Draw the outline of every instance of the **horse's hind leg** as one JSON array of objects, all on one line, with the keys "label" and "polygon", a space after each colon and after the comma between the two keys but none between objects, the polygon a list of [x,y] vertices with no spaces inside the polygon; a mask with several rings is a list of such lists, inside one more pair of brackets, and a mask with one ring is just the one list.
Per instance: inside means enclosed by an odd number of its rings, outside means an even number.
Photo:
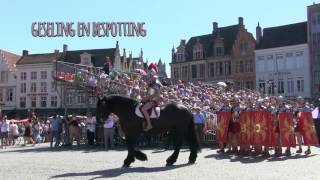
[{"label": "horse's hind leg", "polygon": [[182,138],[181,134],[177,133],[174,133],[173,137],[174,143],[174,151],[172,155],[168,158],[166,162],[168,163],[165,165],[169,166],[173,165],[176,161],[178,157],[182,143]]}]

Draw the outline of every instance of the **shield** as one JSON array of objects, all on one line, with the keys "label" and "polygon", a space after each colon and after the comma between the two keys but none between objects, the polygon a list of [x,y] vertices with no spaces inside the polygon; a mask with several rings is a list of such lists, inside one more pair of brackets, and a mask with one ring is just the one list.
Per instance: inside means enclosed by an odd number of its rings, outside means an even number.
[{"label": "shield", "polygon": [[272,116],[270,112],[258,111],[256,112],[254,112],[254,117],[252,120],[252,145],[261,146],[270,146],[271,140],[272,139],[268,136],[272,133],[269,132],[272,130],[272,125],[273,121],[270,119]]},{"label": "shield", "polygon": [[231,112],[218,112],[217,130],[216,135],[217,140],[219,143],[223,143],[227,142],[227,138],[229,122],[231,117]]},{"label": "shield", "polygon": [[240,135],[240,144],[243,145],[250,145],[251,143],[251,134],[252,124],[253,112],[242,112],[240,115],[240,130],[241,128]]},{"label": "shield", "polygon": [[318,140],[316,131],[315,126],[313,121],[311,112],[301,112],[300,115],[299,119],[301,131],[302,137],[303,137],[304,145],[318,145]]},{"label": "shield", "polygon": [[279,121],[280,139],[280,143],[282,147],[295,147],[296,145],[294,130],[294,126],[293,117],[292,113],[288,112],[282,112],[280,113],[279,114]]}]

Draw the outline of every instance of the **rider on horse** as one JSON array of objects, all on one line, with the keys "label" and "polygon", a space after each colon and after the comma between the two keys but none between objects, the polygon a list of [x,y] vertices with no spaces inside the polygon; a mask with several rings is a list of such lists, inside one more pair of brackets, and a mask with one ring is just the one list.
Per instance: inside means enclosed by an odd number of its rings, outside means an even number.
[{"label": "rider on horse", "polygon": [[160,102],[161,98],[160,93],[160,89],[162,85],[158,79],[158,76],[156,75],[158,72],[157,66],[155,64],[151,63],[148,68],[147,82],[148,84],[147,94],[142,100],[142,101],[144,104],[141,109],[142,112],[146,120],[147,125],[146,126],[144,130],[144,131],[148,131],[153,128],[152,127],[150,119],[150,114],[149,116],[148,110],[158,106]]}]

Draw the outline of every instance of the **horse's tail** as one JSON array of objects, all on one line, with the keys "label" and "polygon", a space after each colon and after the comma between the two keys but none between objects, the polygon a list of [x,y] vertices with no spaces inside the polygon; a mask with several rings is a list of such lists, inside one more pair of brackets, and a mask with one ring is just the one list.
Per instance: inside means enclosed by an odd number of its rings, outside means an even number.
[{"label": "horse's tail", "polygon": [[188,134],[188,138],[190,146],[198,151],[199,150],[201,150],[199,139],[197,137],[195,128],[195,124],[193,120],[193,115],[191,118],[191,122],[189,123],[188,132],[189,130]]}]

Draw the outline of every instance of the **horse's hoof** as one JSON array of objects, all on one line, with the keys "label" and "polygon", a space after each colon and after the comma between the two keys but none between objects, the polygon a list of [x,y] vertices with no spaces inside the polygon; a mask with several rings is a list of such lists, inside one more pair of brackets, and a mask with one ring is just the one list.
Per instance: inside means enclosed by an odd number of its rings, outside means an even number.
[{"label": "horse's hoof", "polygon": [[129,165],[125,165],[125,163],[122,167],[123,169],[130,168],[130,166]]},{"label": "horse's hoof", "polygon": [[171,163],[166,163],[166,167],[172,167],[174,165]]},{"label": "horse's hoof", "polygon": [[195,164],[195,161],[189,161],[188,164],[191,165]]}]

